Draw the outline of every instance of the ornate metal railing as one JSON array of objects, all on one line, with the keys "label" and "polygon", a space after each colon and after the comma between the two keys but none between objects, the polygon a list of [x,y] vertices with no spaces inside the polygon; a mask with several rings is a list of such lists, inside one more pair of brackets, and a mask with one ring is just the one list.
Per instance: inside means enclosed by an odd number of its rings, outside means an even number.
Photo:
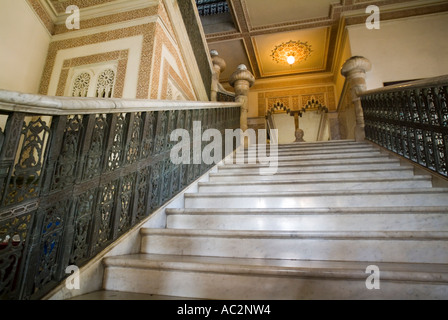
[{"label": "ornate metal railing", "polygon": [[448,83],[448,75],[440,77],[417,81],[366,92],[360,95],[364,114],[366,138],[371,141],[412,161],[445,177],[448,177],[448,167],[447,163],[448,155],[448,95],[447,91]]},{"label": "ornate metal railing", "polygon": [[[168,201],[212,166],[204,163],[175,165],[170,159],[170,151],[174,144],[170,140],[171,130],[184,127],[193,136],[192,121],[201,121],[202,129],[217,128],[224,134],[225,129],[239,128],[240,108],[239,104],[144,101],[54,98],[0,91],[0,217],[0,299],[38,299],[63,280],[66,267],[70,265],[82,266],[119,237]],[[192,146],[190,157],[194,156]]]},{"label": "ornate metal railing", "polygon": [[218,91],[217,94],[217,101],[220,102],[235,102],[235,94],[230,92]]}]

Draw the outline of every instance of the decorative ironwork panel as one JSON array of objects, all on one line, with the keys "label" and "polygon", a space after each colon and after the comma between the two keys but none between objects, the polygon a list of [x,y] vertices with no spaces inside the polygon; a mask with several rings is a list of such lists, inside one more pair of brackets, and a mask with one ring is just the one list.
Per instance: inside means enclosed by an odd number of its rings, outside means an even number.
[{"label": "decorative ironwork panel", "polygon": [[140,112],[132,115],[132,123],[130,133],[130,137],[128,142],[126,146],[126,164],[131,164],[135,162],[139,159],[141,140],[143,125],[142,113]]},{"label": "decorative ironwork panel", "polygon": [[149,193],[150,189],[150,177],[151,167],[146,167],[138,171],[138,182],[137,199],[136,220],[137,222],[147,217],[150,213],[150,209],[148,206],[148,204],[150,197]]},{"label": "decorative ironwork panel", "polygon": [[[175,128],[185,128],[193,138],[193,121],[201,121],[201,135],[208,128],[218,129],[223,135],[226,128],[233,129],[239,126],[240,107],[207,110],[199,109],[87,114],[76,114],[68,116],[27,116],[21,113],[8,113],[6,126],[0,137],[0,181],[2,189],[2,200],[0,210],[0,299],[39,299],[66,277],[65,268],[71,264],[81,267],[112,242],[163,205],[207,170],[211,165],[193,162],[195,156],[200,159],[202,150],[193,150],[193,140],[190,141],[190,163],[174,164],[170,158],[170,151],[174,144],[169,137]],[[441,152],[446,149],[447,143],[445,137],[434,135],[431,141],[438,144],[433,154],[435,163],[443,162],[447,156]]]},{"label": "decorative ironwork panel", "polygon": [[146,112],[145,115],[146,126],[145,127],[145,131],[143,135],[143,139],[141,151],[141,158],[146,158],[152,155],[154,151],[155,129],[156,131],[157,122],[156,113],[154,112]]},{"label": "decorative ironwork panel", "polygon": [[235,102],[235,95],[233,95],[217,91],[217,101],[220,102]]},{"label": "decorative ironwork panel", "polygon": [[447,151],[448,127],[447,86],[438,84],[433,86],[417,87],[410,86],[398,87],[395,91],[389,90],[378,92],[367,93],[361,96],[362,105],[364,113],[366,138],[400,155],[446,177],[448,176],[447,167],[448,149]]},{"label": "decorative ironwork panel", "polygon": [[120,186],[120,191],[119,195],[120,199],[119,203],[120,205],[120,212],[118,224],[118,233],[121,234],[128,230],[131,227],[132,217],[133,201],[134,197],[136,174],[134,171],[133,173],[129,174],[122,179]]},{"label": "decorative ironwork panel", "polygon": [[124,151],[125,146],[126,132],[128,121],[127,113],[122,113],[114,115],[112,130],[109,140],[110,146],[108,152],[106,168],[107,171],[112,171],[117,169],[121,167],[123,161],[124,155],[125,149]]},{"label": "decorative ironwork panel", "polygon": [[90,145],[88,151],[84,156],[85,158],[83,171],[82,180],[87,180],[100,175],[102,171],[102,165],[104,157],[106,145],[107,134],[109,126],[106,114],[99,114],[95,115],[94,126],[92,134],[90,140],[89,139]]},{"label": "decorative ironwork panel", "polygon": [[229,8],[226,0],[196,0],[196,3],[198,11],[200,16],[204,16],[211,15],[227,13],[229,12]]},{"label": "decorative ironwork panel", "polygon": [[51,191],[60,190],[69,185],[73,184],[76,178],[79,150],[81,142],[81,138],[83,123],[83,115],[77,115],[75,116],[71,116],[67,118],[61,148],[59,154],[53,173],[50,188]]},{"label": "decorative ironwork panel", "polygon": [[154,154],[159,154],[163,152],[166,146],[166,143],[168,123],[169,119],[168,120],[169,112],[167,111],[160,111],[159,113],[158,111],[157,127],[155,137],[155,143]]},{"label": "decorative ironwork panel", "polygon": [[0,217],[0,300],[7,299],[19,299],[19,294],[21,281],[20,276],[21,269],[25,262],[24,256],[25,250],[25,245],[28,240],[28,235],[33,219],[34,211],[20,215],[15,215],[4,217]]},{"label": "decorative ironwork panel", "polygon": [[50,129],[46,122],[40,116],[35,120],[31,120],[27,123],[23,123],[18,161],[15,165],[5,197],[3,205],[9,205],[19,203],[29,199],[38,197],[41,183],[41,175],[43,167],[46,143],[48,140]]},{"label": "decorative ironwork panel", "polygon": [[38,214],[42,216],[43,222],[40,227],[41,233],[40,237],[39,252],[36,269],[35,269],[33,293],[45,288],[48,284],[60,282],[60,272],[65,269],[66,265],[64,262],[63,255],[65,247],[64,242],[64,232],[66,225],[70,219],[72,205],[72,201],[68,200],[57,202],[55,204],[44,209],[40,209]]},{"label": "decorative ironwork panel", "polygon": [[86,261],[89,257],[91,240],[91,233],[93,218],[92,212],[95,212],[95,208],[97,193],[97,189],[93,188],[78,196],[74,220],[74,232],[70,258],[70,264],[79,265]]},{"label": "decorative ironwork panel", "polygon": [[116,180],[111,182],[100,188],[101,194],[97,207],[96,219],[97,219],[95,250],[102,249],[111,239],[112,227],[116,201],[116,196],[118,188],[119,180]]},{"label": "decorative ironwork panel", "polygon": [[150,207],[151,211],[153,211],[160,207],[161,203],[161,196],[162,180],[163,176],[162,167],[163,169],[162,163],[158,162],[158,163],[154,164],[151,169],[151,179],[150,177],[151,188]]}]

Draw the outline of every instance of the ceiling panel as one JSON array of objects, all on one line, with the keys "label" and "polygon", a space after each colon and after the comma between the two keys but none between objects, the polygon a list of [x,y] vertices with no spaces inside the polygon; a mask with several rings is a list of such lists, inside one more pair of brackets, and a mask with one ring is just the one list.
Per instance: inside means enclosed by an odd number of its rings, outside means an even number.
[{"label": "ceiling panel", "polygon": [[[326,67],[326,59],[327,55],[330,29],[327,27],[322,28],[307,29],[281,33],[262,35],[253,37],[253,41],[260,72],[262,77],[271,76],[287,75],[300,73],[325,71]],[[302,62],[296,62],[291,66],[287,64],[278,63],[272,59],[271,55],[272,51],[276,46],[291,40],[306,42],[310,45],[313,51],[308,59]]]},{"label": "ceiling panel", "polygon": [[249,0],[242,0],[243,4],[246,8],[249,24],[251,28],[257,28],[269,25],[275,25],[304,20],[327,17],[329,16],[331,4],[337,3],[339,1],[331,0]]}]

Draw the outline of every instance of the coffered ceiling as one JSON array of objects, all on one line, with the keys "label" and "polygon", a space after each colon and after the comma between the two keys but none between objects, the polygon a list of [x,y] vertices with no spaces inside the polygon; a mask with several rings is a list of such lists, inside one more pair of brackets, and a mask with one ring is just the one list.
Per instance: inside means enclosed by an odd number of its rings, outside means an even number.
[{"label": "coffered ceiling", "polygon": [[[226,82],[239,64],[245,64],[257,79],[262,79],[294,75],[305,75],[334,72],[336,64],[337,53],[343,37],[343,30],[346,25],[364,23],[369,15],[366,11],[367,5],[376,5],[381,9],[381,20],[401,18],[447,10],[448,0],[384,0],[378,1],[366,0],[232,0],[195,0],[200,8],[201,18],[209,49],[217,50],[219,54],[227,63],[227,69],[221,74],[221,81]],[[313,50],[311,56],[306,61],[290,65],[277,63],[271,59],[272,50],[278,45],[292,40],[307,42]],[[222,9],[222,2],[227,4],[229,10],[219,11],[215,9],[219,5]],[[204,7],[210,6],[209,10],[204,15]]]}]

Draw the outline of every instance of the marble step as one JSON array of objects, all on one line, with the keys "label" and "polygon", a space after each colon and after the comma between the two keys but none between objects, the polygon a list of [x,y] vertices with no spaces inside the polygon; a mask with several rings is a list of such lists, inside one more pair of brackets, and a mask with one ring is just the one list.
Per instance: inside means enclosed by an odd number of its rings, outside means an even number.
[{"label": "marble step", "polygon": [[407,263],[448,263],[448,232],[438,231],[417,231],[413,232],[405,231],[332,231],[319,232],[291,231],[208,230],[170,229],[149,229],[143,228],[141,232],[141,253],[201,256],[210,256],[235,258],[291,259],[310,260],[351,261],[371,261]]},{"label": "marble step", "polygon": [[428,176],[418,176],[409,178],[395,178],[391,179],[385,178],[343,179],[330,179],[326,180],[310,179],[306,181],[282,180],[260,182],[258,181],[244,181],[210,182],[201,182],[198,184],[199,192],[209,193],[218,192],[249,192],[296,191],[342,190],[373,189],[391,189],[428,188],[432,188],[432,179]]},{"label": "marble step", "polygon": [[297,168],[289,170],[286,172],[278,172],[274,175],[261,175],[256,172],[237,172],[222,170],[219,172],[209,174],[210,181],[222,182],[229,181],[264,181],[283,180],[306,181],[309,179],[318,179],[322,180],[333,179],[340,179],[345,178],[352,179],[375,178],[387,178],[414,177],[414,170],[412,167],[404,166],[387,168],[381,167],[367,171],[362,168],[354,168],[350,166],[346,168],[328,169],[324,171],[312,166],[311,167]]},{"label": "marble step", "polygon": [[338,160],[330,161],[332,160],[324,161],[320,161],[304,162],[300,161],[292,162],[279,162],[276,166],[275,163],[265,164],[229,164],[218,167],[218,172],[247,173],[261,173],[261,169],[265,170],[269,168],[275,171],[275,173],[279,172],[300,171],[306,170],[310,168],[320,172],[331,170],[366,170],[364,171],[379,169],[396,168],[401,166],[400,162],[395,159],[371,159],[373,160],[364,162],[353,160]]},{"label": "marble step", "polygon": [[[340,160],[338,161],[347,160],[359,160],[376,159],[391,160],[391,158],[386,155],[383,155],[378,152],[370,152],[366,153],[344,153],[324,154],[304,155],[293,153],[290,155],[279,155],[277,158],[279,162],[292,161],[302,161],[306,162],[315,161],[319,161],[324,162],[323,160],[327,161],[334,160]],[[270,160],[269,156],[267,157],[261,157],[255,156],[257,157],[246,158],[248,157],[236,157],[226,160],[225,165],[230,164],[248,164],[257,162]],[[397,161],[399,159],[392,159]]]},{"label": "marble step", "polygon": [[[301,149],[280,149],[274,150],[277,154],[281,156],[292,155],[299,155],[303,156],[307,155],[311,156],[320,155],[342,154],[349,153],[347,154],[366,153],[373,153],[380,154],[379,149],[368,146],[357,146],[355,147],[344,147],[324,149],[320,148],[314,148],[299,150]],[[240,150],[235,153],[235,156],[239,156],[256,155],[262,153],[270,154],[270,148],[265,149],[261,148],[261,151],[258,147],[256,148],[251,148],[244,150]]]},{"label": "marble step", "polygon": [[98,301],[107,300],[115,300],[124,301],[129,300],[133,301],[142,300],[158,300],[156,301],[164,300],[197,300],[187,297],[179,297],[159,295],[141,293],[137,292],[130,292],[114,290],[99,290],[71,298],[66,300],[94,300]]},{"label": "marble step", "polygon": [[[199,299],[236,300],[339,299],[445,299],[448,295],[448,264],[411,264],[347,261],[325,261],[262,259],[250,259],[246,258],[232,259],[217,257],[207,257],[170,255],[136,254],[134,255],[111,257],[104,259],[105,272],[103,285],[105,290],[133,292],[144,294],[163,296],[178,296]],[[379,271],[379,290],[368,290],[366,284],[371,273],[366,273],[367,266],[376,265]]]},{"label": "marble step", "polygon": [[[299,157],[282,157],[277,159],[279,167],[292,166],[306,167],[313,166],[344,165],[348,165],[380,163],[389,163],[400,164],[400,160],[391,158],[386,156],[370,155],[358,155],[354,156],[348,155],[340,155],[342,156],[326,157],[307,157],[303,158]],[[218,169],[249,168],[258,168],[267,166],[266,161],[271,159],[265,159],[265,163],[261,163],[257,157],[253,159],[247,159],[243,162],[237,159],[232,162],[228,162],[218,165]]]},{"label": "marble step", "polygon": [[[319,141],[313,142],[297,143],[281,144],[277,144],[278,148],[285,148],[283,149],[293,148],[298,149],[314,147],[317,148],[326,148],[346,146],[373,146],[373,144],[366,142],[357,142],[353,140],[333,140],[329,141]],[[269,148],[270,144],[256,144],[263,147],[265,146]]]},{"label": "marble step", "polygon": [[405,205],[406,206],[444,206],[448,205],[448,189],[442,188],[424,188],[422,189],[397,189],[375,190],[328,190],[300,192],[259,192],[251,193],[247,192],[243,193],[239,192],[215,193],[185,193],[185,208],[314,208],[343,207],[363,207],[370,206],[385,207]]},{"label": "marble step", "polygon": [[448,230],[448,207],[388,207],[384,208],[371,207],[367,208],[336,208],[314,209],[167,209],[167,228],[174,229],[244,230],[287,231],[416,231],[433,231]]}]

